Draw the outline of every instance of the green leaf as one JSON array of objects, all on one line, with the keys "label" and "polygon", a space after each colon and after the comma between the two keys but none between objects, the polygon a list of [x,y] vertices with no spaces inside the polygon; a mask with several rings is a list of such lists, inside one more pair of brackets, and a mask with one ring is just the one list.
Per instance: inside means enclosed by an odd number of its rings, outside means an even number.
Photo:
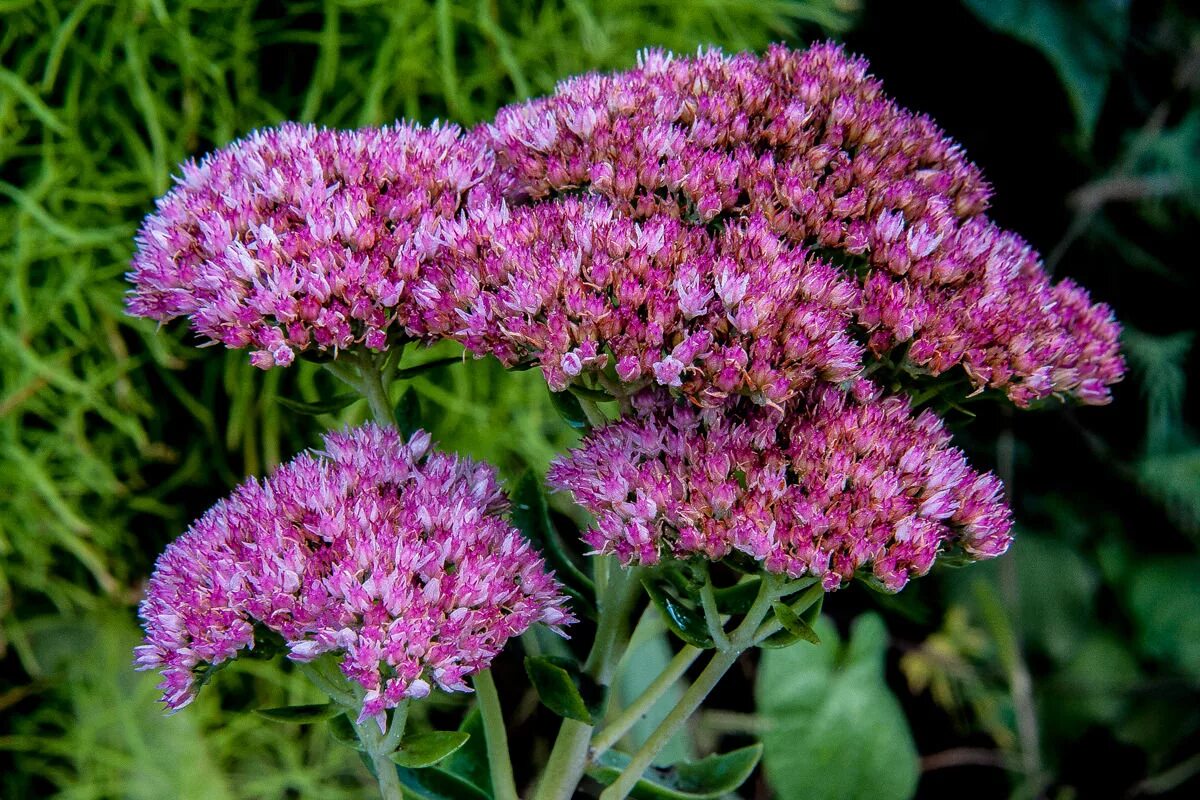
[{"label": "green leaf", "polygon": [[310,402],[296,400],[281,396],[276,398],[277,402],[284,407],[292,411],[303,415],[312,416],[335,413],[347,407],[361,398],[358,394],[348,393],[321,400]]},{"label": "green leaf", "polygon": [[966,6],[986,24],[1040,50],[1057,72],[1073,108],[1078,126],[1085,139],[1090,141],[1107,93],[1111,72],[1118,64],[1129,30],[1129,0],[1101,0],[1085,3],[1070,2],[1066,0],[964,0]]},{"label": "green leaf", "polygon": [[1016,609],[998,603],[996,609],[982,609],[980,591],[995,599],[1001,597],[999,572],[1001,567],[999,560],[978,564],[967,570],[947,572],[944,577],[958,601],[982,611],[982,620],[996,611],[1003,612],[1010,625],[1016,626],[1016,634],[1030,646],[1061,664],[1071,659],[1086,640],[1096,625],[1094,605],[1100,578],[1097,566],[1081,555],[1080,549],[1057,539],[1019,529],[1006,559],[1013,562],[1022,586],[1037,589],[1021,591]]},{"label": "green leaf", "polygon": [[520,479],[512,496],[512,521],[540,550],[573,597],[583,604],[582,612],[591,616],[595,616],[595,583],[576,564],[551,519],[548,505],[541,480],[531,471],[527,471]]},{"label": "green leaf", "polygon": [[562,419],[572,428],[582,430],[589,428],[590,424],[577,397],[569,391],[549,391],[550,397],[555,409]]},{"label": "green leaf", "polygon": [[700,648],[713,648],[714,643],[708,631],[708,626],[701,612],[689,606],[671,594],[661,585],[651,578],[644,578],[642,582],[652,601],[660,611],[669,629],[685,642]]},{"label": "green leaf", "polygon": [[439,769],[459,777],[488,793],[492,790],[482,715],[478,705],[473,705],[460,724],[458,730],[470,736],[464,746],[453,752],[445,761],[440,764]]},{"label": "green leaf", "polygon": [[1200,584],[1195,577],[1200,574],[1200,557],[1171,556],[1148,561],[1136,568],[1129,583],[1127,594],[1130,611],[1137,625],[1139,648],[1148,656],[1172,666],[1200,684]]},{"label": "green leaf", "polygon": [[[624,707],[637,698],[665,671],[675,655],[665,624],[656,610],[647,607],[635,629],[638,633],[632,637],[612,689]],[[686,688],[686,681],[681,680],[660,695],[640,720],[633,725],[622,740],[628,744],[627,751],[635,751],[644,743],[680,700]],[[692,744],[691,731],[684,725],[668,740],[655,759],[656,763],[673,763],[693,757],[695,750]]]},{"label": "green leaf", "polygon": [[769,637],[759,645],[764,648],[773,649],[787,647],[802,640],[817,644],[821,642],[813,626],[819,617],[825,595],[824,587],[819,583],[814,583],[804,590],[794,599],[787,603],[776,601],[773,605],[776,617],[784,629]]},{"label": "green leaf", "polygon": [[575,662],[570,659],[551,656],[530,656],[525,659],[526,671],[542,703],[559,716],[590,724],[598,722],[603,708],[605,695],[604,690],[582,674]]},{"label": "green leaf", "polygon": [[1043,690],[1039,696],[1039,713],[1047,722],[1046,729],[1058,738],[1078,739],[1093,725],[1114,726],[1125,716],[1141,678],[1136,659],[1129,642],[1107,633],[1097,633],[1086,642],[1073,659],[1045,681]]},{"label": "green leaf", "polygon": [[420,800],[491,800],[491,794],[465,779],[437,767],[431,767],[417,770],[405,767],[397,767],[397,772],[406,797],[416,798]]},{"label": "green leaf", "polygon": [[402,380],[411,379],[438,368],[462,362],[464,356],[460,355],[452,356],[433,359],[427,362],[398,370],[395,374],[395,378]]},{"label": "green leaf", "polygon": [[851,800],[868,796],[874,800],[903,800],[914,795],[919,772],[916,749],[903,710],[886,685],[883,670],[888,635],[880,616],[868,613],[855,620],[849,645],[843,645],[832,623],[822,617],[814,627],[824,643],[818,647],[800,647],[763,651],[756,688],[757,709],[767,726],[762,735],[767,776],[779,800]]},{"label": "green leaf", "polygon": [[737,615],[743,615],[749,611],[758,595],[761,584],[761,577],[756,577],[731,586],[715,589],[714,593],[718,609],[722,614]]},{"label": "green leaf", "polygon": [[[648,800],[697,800],[722,797],[737,790],[753,772],[763,752],[762,744],[756,744],[723,754],[714,754],[698,760],[678,762],[666,768],[649,768],[630,793],[632,797]],[[596,780],[607,785],[613,783],[631,759],[629,755],[611,749],[602,755],[597,763],[589,768],[588,774]]]},{"label": "green leaf", "polygon": [[417,769],[429,767],[441,761],[462,747],[470,738],[469,734],[459,731],[430,731],[402,739],[399,749],[390,756],[391,760],[402,767]]},{"label": "green leaf", "polygon": [[593,389],[575,384],[572,384],[567,390],[578,398],[590,400],[597,402],[610,402],[616,400],[613,396],[602,390],[598,389]]},{"label": "green leaf", "polygon": [[351,749],[362,752],[363,748],[353,724],[346,714],[341,714],[330,719],[329,728],[331,734],[335,741]]},{"label": "green leaf", "polygon": [[779,601],[776,601],[772,604],[775,616],[788,634],[793,637],[793,641],[803,640],[815,644],[820,644],[820,638],[811,625],[799,616],[787,605]]},{"label": "green leaf", "polygon": [[421,429],[422,413],[419,394],[415,390],[409,389],[404,392],[395,406],[394,413],[397,425],[406,440],[410,438],[417,430]]},{"label": "green leaf", "polygon": [[341,706],[331,703],[323,704],[297,705],[282,707],[255,709],[255,713],[272,721],[300,724],[305,724],[323,721],[332,718],[342,711]]}]

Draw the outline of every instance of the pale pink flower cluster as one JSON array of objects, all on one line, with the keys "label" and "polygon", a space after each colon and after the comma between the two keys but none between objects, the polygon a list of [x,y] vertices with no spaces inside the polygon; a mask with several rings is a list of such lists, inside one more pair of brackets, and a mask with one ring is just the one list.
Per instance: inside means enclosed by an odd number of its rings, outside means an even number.
[{"label": "pale pink flower cluster", "polygon": [[487,666],[508,640],[540,621],[557,631],[573,621],[560,586],[529,543],[504,517],[508,504],[491,467],[429,450],[429,435],[418,431],[406,445],[394,429],[369,426],[326,435],[322,451],[300,455],[261,483],[251,479],[207,513],[161,555],[140,608],[147,636],[135,655],[138,668],[162,670],[164,702],[175,710],[193,700],[197,671],[216,666],[253,646],[256,624],[282,635],[292,659],[305,662],[327,652],[338,654],[342,672],[365,690],[360,719],[377,717],[406,698],[424,697],[434,685],[446,691],[469,691],[465,678]]},{"label": "pale pink flower cluster", "polygon": [[232,348],[252,348],[251,362],[262,368],[290,365],[298,351],[340,351],[358,344],[375,352],[387,348],[391,336],[404,334],[392,324],[415,276],[397,256],[404,245],[464,208],[469,191],[492,169],[490,151],[467,143],[456,126],[421,127],[408,125],[345,132],[291,123],[258,132],[213,153],[199,163],[185,163],[177,185],[158,201],[157,212],[147,217],[137,237],[138,248],[129,277],[135,286],[128,303],[130,313],[161,321],[187,316],[197,334]]}]

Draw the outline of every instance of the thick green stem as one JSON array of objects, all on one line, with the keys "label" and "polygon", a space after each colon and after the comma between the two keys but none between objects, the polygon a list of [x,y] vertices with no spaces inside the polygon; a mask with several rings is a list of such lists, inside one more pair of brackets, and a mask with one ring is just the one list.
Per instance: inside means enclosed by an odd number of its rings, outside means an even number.
[{"label": "thick green stem", "polygon": [[[606,556],[598,565],[598,599],[600,607],[597,633],[584,670],[598,685],[607,686],[624,651],[628,638],[629,617],[641,591],[637,569],[623,569],[612,556]],[[586,768],[589,745],[594,726],[574,720],[564,719],[553,749],[538,786],[534,800],[571,800]]]},{"label": "thick green stem", "polygon": [[676,684],[703,651],[691,645],[684,645],[668,665],[652,683],[634,700],[604,727],[592,740],[590,757],[593,761],[612,747],[635,725],[645,716],[659,699]]},{"label": "thick green stem", "polygon": [[385,385],[380,367],[373,359],[364,358],[360,363],[359,369],[360,381],[360,390],[367,399],[374,421],[380,425],[395,427],[395,420],[394,411]]},{"label": "thick green stem", "polygon": [[656,756],[701,704],[711,691],[744,651],[752,645],[759,627],[770,610],[772,601],[778,596],[780,579],[764,576],[757,598],[741,623],[729,637],[729,648],[715,652],[708,664],[676,705],[645,742],[619,776],[601,795],[600,800],[622,800],[628,796]]},{"label": "thick green stem", "polygon": [[564,719],[535,794],[535,800],[571,800],[583,774],[586,763],[588,747],[593,729],[592,725],[570,719]]},{"label": "thick green stem", "polygon": [[[403,800],[403,794],[396,767],[390,757],[398,748],[406,726],[408,711],[408,701],[404,700],[394,709],[391,716],[391,723],[386,732],[380,730],[376,719],[370,718],[360,723],[354,723],[354,728],[377,779],[382,800]],[[298,664],[300,671],[314,684],[345,710],[348,717],[354,719],[361,710],[361,689],[356,693],[340,674],[335,672],[327,658],[323,657],[311,662]]]},{"label": "thick green stem", "polygon": [[382,743],[382,748],[385,753],[390,754],[398,750],[406,727],[409,704],[409,700],[405,698],[393,711],[391,724]]},{"label": "thick green stem", "polygon": [[710,576],[706,574],[704,584],[701,590],[701,601],[707,627],[717,649],[722,650],[728,649],[730,643],[724,629],[724,622],[718,608],[713,585]]},{"label": "thick green stem", "polygon": [[[392,738],[390,730],[386,735],[379,730],[378,724],[374,718],[369,718],[360,723],[356,723],[355,728],[359,739],[367,755],[370,759],[377,779],[382,800],[403,800],[403,793],[396,766],[389,757],[395,749],[387,750],[387,741]],[[397,742],[402,734],[407,715],[405,706],[404,712],[399,710],[393,721],[393,729],[400,728],[395,738]]]},{"label": "thick green stem", "polygon": [[484,728],[489,768],[495,800],[519,800],[513,774],[505,724],[496,686],[490,670],[486,669],[475,675],[473,679]]},{"label": "thick green stem", "polygon": [[367,400],[374,421],[380,425],[395,427],[395,415],[388,395],[387,386],[395,370],[387,364],[388,359],[380,360],[368,354],[364,354],[357,357],[347,355],[340,359],[326,363],[325,367],[333,374],[352,388]]}]

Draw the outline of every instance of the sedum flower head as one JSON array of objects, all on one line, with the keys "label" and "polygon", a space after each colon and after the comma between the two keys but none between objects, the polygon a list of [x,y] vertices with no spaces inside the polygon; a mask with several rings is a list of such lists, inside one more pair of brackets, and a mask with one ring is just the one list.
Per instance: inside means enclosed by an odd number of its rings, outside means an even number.
[{"label": "sedum flower head", "polygon": [[1010,517],[998,478],[971,469],[961,452],[949,446],[950,436],[932,411],[913,414],[907,401],[895,396],[884,397],[867,381],[858,381],[850,395],[828,385],[812,391],[802,409],[783,413],[775,409],[742,407],[718,412],[658,398],[639,397],[640,414],[593,431],[575,451],[553,463],[548,478],[553,487],[567,491],[597,519],[583,537],[596,551],[616,554],[625,564],[653,564],[665,557],[721,559],[736,549],[751,555],[772,573],[819,576],[827,590],[837,588],[866,568],[889,590],[898,591],[911,578],[926,574],[939,554],[950,550],[975,560],[1003,554],[1010,542]]},{"label": "sedum flower head", "polygon": [[187,316],[197,334],[232,348],[251,348],[251,362],[262,368],[290,365],[298,351],[336,351],[359,343],[373,350],[386,349],[397,309],[405,302],[413,278],[412,261],[398,258],[401,249],[441,219],[454,216],[464,205],[469,192],[491,168],[490,151],[463,137],[455,126],[420,127],[409,125],[341,132],[289,122],[277,128],[262,130],[183,167],[181,178],[142,225],[129,278],[134,285],[127,307],[132,314],[162,321]]},{"label": "sedum flower head", "polygon": [[855,316],[873,354],[906,353],[910,367],[936,375],[960,365],[973,385],[1005,391],[1018,406],[1052,395],[1069,396],[1086,403],[1103,403],[1124,369],[1117,347],[1117,326],[1107,306],[1094,304],[1072,283],[1051,284],[1036,253],[1017,236],[999,229],[983,215],[991,192],[979,171],[929,118],[903,109],[886,96],[864,62],[828,43],[798,53],[778,45],[761,57],[710,50],[688,59],[653,51],[643,54],[636,69],[612,75],[587,75],[564,82],[552,96],[503,108],[485,132],[495,150],[497,168],[489,180],[510,203],[537,202],[566,193],[589,193],[607,198],[621,215],[640,220],[680,219],[712,227],[758,218],[791,245],[833,253],[854,270],[864,291]]},{"label": "sedum flower head", "polygon": [[253,647],[256,624],[282,635],[292,659],[305,662],[327,652],[339,653],[342,672],[366,690],[360,720],[382,714],[405,698],[426,696],[434,684],[446,691],[467,691],[466,677],[486,667],[508,640],[539,621],[556,630],[573,621],[560,587],[525,538],[504,519],[507,503],[491,467],[428,450],[429,435],[418,431],[406,445],[394,429],[369,426],[326,435],[322,452],[300,455],[263,482],[250,480],[204,515],[160,556],[140,609],[147,636],[135,654],[138,669],[161,669],[164,703],[176,710],[193,700],[197,673]]},{"label": "sedum flower head", "polygon": [[864,350],[847,332],[852,310],[859,302],[858,287],[830,264],[802,250],[784,246],[761,215],[751,215],[715,233],[666,215],[638,221],[619,215],[603,200],[565,200],[515,208],[485,205],[440,228],[422,282],[413,292],[420,319],[408,326],[455,336],[478,355],[493,354],[510,367],[529,360],[539,363],[552,389],[561,390],[583,373],[611,369],[623,383],[675,387],[703,405],[716,405],[731,395],[748,394],[760,402],[780,404],[819,379],[840,383],[859,372]]}]

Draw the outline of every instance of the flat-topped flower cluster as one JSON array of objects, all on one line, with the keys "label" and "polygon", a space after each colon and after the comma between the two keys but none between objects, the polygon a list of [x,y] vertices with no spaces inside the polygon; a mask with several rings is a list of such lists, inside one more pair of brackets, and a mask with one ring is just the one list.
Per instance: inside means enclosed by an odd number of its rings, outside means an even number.
[{"label": "flat-topped flower cluster", "polygon": [[469,691],[464,678],[486,667],[507,641],[539,621],[556,630],[573,621],[560,588],[528,541],[503,517],[508,504],[491,467],[428,450],[429,436],[419,431],[405,444],[396,430],[371,425],[325,436],[322,451],[299,456],[262,482],[251,479],[201,518],[160,556],[140,609],[147,641],[136,650],[139,669],[162,669],[164,702],[176,710],[194,699],[196,669],[218,665],[254,645],[256,624],[282,636],[292,660],[309,661],[326,652],[339,653],[342,672],[365,690],[360,718],[377,717],[406,698],[426,696],[434,685],[446,691]]},{"label": "flat-topped flower cluster", "polygon": [[[708,52],[685,60],[651,51],[633,71],[567,80],[554,95],[501,109],[495,121],[465,135],[452,126],[329,131],[294,124],[257,134],[193,165],[142,228],[133,273],[132,313],[161,320],[188,315],[199,334],[232,347],[250,347],[257,366],[288,365],[297,351],[387,347],[388,337],[457,338],[480,355],[539,362],[554,389],[613,362],[620,380],[680,387],[706,405],[738,393],[779,404],[818,378],[837,383],[856,373],[865,347],[871,356],[897,355],[911,368],[935,376],[960,365],[974,386],[1004,391],[1019,406],[1054,395],[1100,404],[1123,372],[1113,314],[1070,281],[1052,284],[1029,245],[982,216],[990,193],[978,170],[932,122],[889,101],[863,61],[823,44],[800,53],[777,46],[761,57]],[[587,201],[552,202],[582,192]]]},{"label": "flat-topped flower cluster", "polygon": [[827,386],[812,391],[794,413],[759,407],[742,407],[731,413],[693,407],[650,394],[637,398],[642,413],[591,433],[577,450],[554,464],[547,478],[553,487],[567,491],[598,520],[584,539],[599,552],[616,554],[624,564],[656,565],[663,557],[721,559],[736,549],[757,558],[768,571],[794,576],[813,575],[829,590],[837,589],[867,567],[886,589],[898,592],[910,578],[926,574],[939,553],[951,549],[975,559],[1003,554],[1010,542],[1011,520],[998,478],[972,470],[935,414],[927,410],[913,416],[906,399],[881,396],[877,387],[861,379],[849,393]]},{"label": "flat-topped flower cluster", "polygon": [[[1113,313],[1068,279],[1053,284],[1030,245],[985,217],[990,191],[979,171],[933,122],[890,101],[862,61],[829,44],[802,52],[776,46],[760,57],[707,51],[687,59],[650,51],[628,72],[567,80],[553,95],[501,109],[493,122],[464,133],[450,125],[335,131],[291,124],[258,133],[191,165],[139,233],[130,312],[161,321],[187,316],[197,334],[232,348],[248,348],[257,367],[287,367],[298,354],[331,357],[356,348],[380,352],[396,341],[450,339],[512,367],[538,365],[553,391],[605,391],[622,400],[626,418],[598,428],[551,469],[550,481],[597,517],[585,541],[629,565],[746,552],[770,572],[817,576],[829,591],[866,572],[891,591],[927,572],[940,553],[988,559],[1008,548],[1011,520],[997,477],[971,469],[933,411],[914,409],[910,385],[870,382],[880,364],[937,392],[941,375],[1025,406],[1051,397],[1101,405],[1124,372]],[[219,663],[252,644],[255,623],[282,634],[297,660],[337,650],[345,672],[367,690],[367,717],[436,685],[455,691],[511,637],[538,620],[556,627],[570,620],[556,582],[501,515],[503,503],[491,470],[425,451],[425,436],[404,445],[393,431],[371,428],[327,437],[324,456],[302,456],[264,483],[249,482],[164,553],[142,608],[149,634],[138,664],[164,668],[166,701],[175,708],[190,700],[197,665]]]},{"label": "flat-topped flower cluster", "polygon": [[467,194],[492,168],[490,152],[465,143],[457,126],[420,127],[400,124],[387,128],[338,131],[290,123],[260,131],[197,162],[185,163],[177,186],[158,201],[157,213],[148,216],[137,238],[138,250],[129,276],[135,287],[128,304],[130,313],[164,322],[186,316],[198,334],[232,348],[251,348],[251,363],[263,368],[291,365],[297,352],[343,350],[359,345],[374,351],[386,349],[394,328],[396,309],[405,305],[412,273],[397,253],[439,220],[452,218],[466,207]]}]

